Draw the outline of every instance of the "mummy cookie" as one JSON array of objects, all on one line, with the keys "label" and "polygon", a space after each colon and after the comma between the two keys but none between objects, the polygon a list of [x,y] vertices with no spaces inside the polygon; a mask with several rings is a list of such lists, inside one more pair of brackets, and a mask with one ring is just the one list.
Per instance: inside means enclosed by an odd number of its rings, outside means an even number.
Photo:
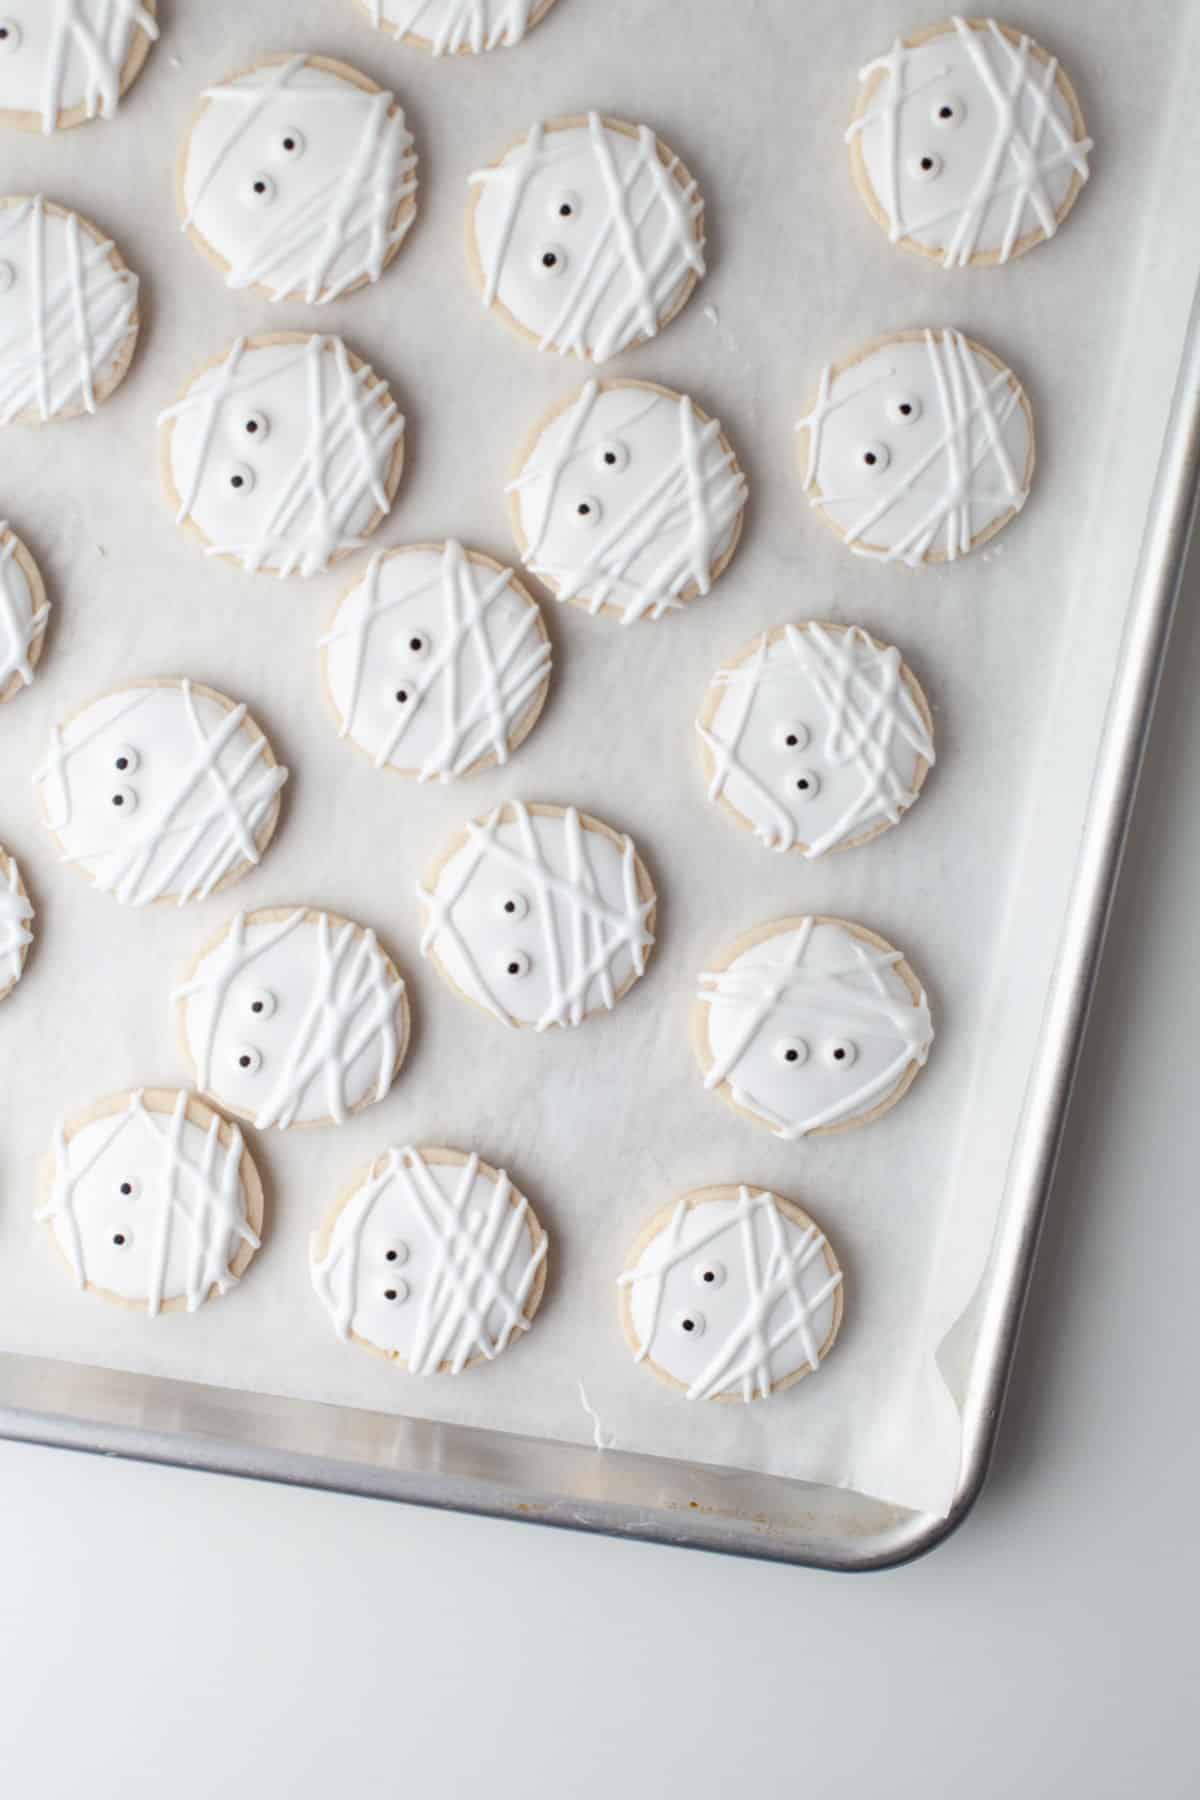
[{"label": "mummy cookie", "polygon": [[934,1033],[925,993],[901,953],[864,927],[831,918],[809,917],[776,921],[744,935],[700,976],[695,1039],[706,1088],[717,1091],[738,1111],[788,1140],[864,1124],[881,1116],[905,1094],[928,1056]]},{"label": "mummy cookie", "polygon": [[57,840],[63,859],[125,905],[202,899],[237,880],[258,863],[275,830],[286,773],[244,705],[189,680],[162,679],[137,682],[95,700],[54,729],[48,758],[35,775],[45,822]]},{"label": "mummy cookie", "polygon": [[331,913],[306,909],[271,908],[238,915],[202,947],[175,996],[182,1039],[199,1087],[228,1111],[262,1129],[344,1122],[350,1115],[385,1097],[406,1056],[411,1018],[404,983],[371,931]]},{"label": "mummy cookie", "polygon": [[157,0],[6,0],[6,14],[0,18],[0,124],[48,133],[100,117],[111,120],[124,93],[135,80],[159,31],[156,21]]},{"label": "mummy cookie", "polygon": [[610,1010],[643,973],[654,942],[655,892],[630,839],[572,808],[511,803],[466,826],[443,853],[419,895],[426,907],[421,949],[452,987],[506,1025],[544,1030],[552,1026],[574,1026],[601,1009]]},{"label": "mummy cookie", "polygon": [[846,134],[855,180],[871,213],[893,242],[954,267],[1001,264],[1055,235],[1088,178],[1091,143],[1074,90],[1056,60],[1024,34],[990,20],[955,18],[900,42],[862,69],[856,113]]},{"label": "mummy cookie", "polygon": [[601,362],[654,335],[680,311],[705,270],[702,198],[683,165],[649,130],[591,114],[536,125],[489,167],[473,174],[468,226],[470,263],[485,306],[537,346]]},{"label": "mummy cookie", "polygon": [[343,596],[329,632],[320,640],[325,687],[343,736],[371,758],[376,768],[389,768],[422,781],[447,782],[508,759],[534,726],[543,706],[550,678],[551,649],[539,609],[509,569],[450,541],[391,550],[374,557],[365,575]]},{"label": "mummy cookie", "polygon": [[516,45],[550,10],[555,0],[361,0],[376,27],[436,55],[476,53]]},{"label": "mummy cookie", "polygon": [[399,484],[403,461],[404,421],[382,380],[335,336],[280,333],[238,341],[192,380],[180,400],[159,415],[163,488],[178,520],[204,547],[205,553],[280,576],[311,576],[362,545],[387,514]]},{"label": "mummy cookie", "polygon": [[263,1192],[260,1177],[238,1130],[195,1096],[173,1089],[114,1094],[56,1129],[53,1153],[45,1161],[36,1220],[44,1222],[80,1289],[149,1314],[196,1309],[214,1295],[227,1293],[239,1280],[259,1245],[263,1219]]},{"label": "mummy cookie", "polygon": [[637,1239],[619,1280],[621,1321],[636,1361],[691,1399],[751,1402],[780,1392],[816,1370],[834,1344],[843,1313],[842,1273],[826,1237],[799,1207],[767,1190],[744,1186],[703,1188],[685,1196],[652,1219]]},{"label": "mummy cookie", "polygon": [[0,847],[0,1001],[7,997],[22,975],[33,939],[32,924],[34,914],[17,862]]},{"label": "mummy cookie", "polygon": [[527,1331],[541,1301],[545,1285],[547,1238],[532,1210],[505,1173],[454,1149],[388,1149],[344,1191],[311,1241],[311,1278],[339,1336],[385,1357],[412,1374],[458,1373],[493,1359]]},{"label": "mummy cookie", "polygon": [[697,724],[710,797],[772,851],[796,850],[808,858],[866,843],[895,824],[914,802],[935,759],[930,710],[921,689],[895,648],[883,646],[858,627],[813,623],[779,626],[757,638],[733,664],[715,674]]},{"label": "mummy cookie", "polygon": [[0,704],[11,699],[32,681],[42,651],[50,609],[41,575],[30,552],[5,522],[0,521]]},{"label": "mummy cookie", "polygon": [[640,618],[656,619],[707,592],[731,559],[740,535],[747,484],[718,422],[706,417],[688,397],[651,383],[625,380],[588,384],[538,428],[508,489],[512,522],[524,564],[558,597],[629,623]]},{"label": "mummy cookie", "polygon": [[0,424],[46,422],[94,412],[123,380],[133,355],[139,330],[138,279],[126,266],[113,243],[85,218],[39,197],[0,199]]},{"label": "mummy cookie", "polygon": [[416,162],[403,113],[393,97],[348,65],[318,56],[275,56],[206,90],[181,151],[176,176],[176,203],[190,239],[223,271],[230,289],[257,288],[271,298],[326,303],[378,279],[406,236],[415,216]]},{"label": "mummy cookie", "polygon": [[873,343],[843,363],[823,369],[814,405],[797,426],[804,486],[813,507],[855,553],[881,560],[916,564],[952,561],[985,543],[1016,515],[1028,497],[1035,460],[1033,418],[1025,392],[1011,371],[990,352],[954,330],[905,332]]}]

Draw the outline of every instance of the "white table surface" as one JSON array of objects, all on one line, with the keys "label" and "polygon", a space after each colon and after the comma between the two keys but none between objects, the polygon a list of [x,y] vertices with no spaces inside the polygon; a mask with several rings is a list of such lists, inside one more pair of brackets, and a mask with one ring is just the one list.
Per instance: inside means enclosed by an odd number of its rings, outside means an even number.
[{"label": "white table surface", "polygon": [[1195,1413],[1199,1120],[1195,1086],[1200,949],[1194,926],[1200,859],[1200,621],[1200,556],[1187,581],[1080,1084],[993,1476],[976,1511],[957,1536],[920,1563],[882,1576],[836,1577],[0,1444],[0,1755],[5,1791],[24,1800],[92,1797],[371,1794],[610,1797],[838,1794],[844,1800],[942,1796],[1194,1796],[1200,1776],[1193,1724],[1194,1641],[1189,1606],[1200,1572],[1192,1483],[1200,1479]]}]

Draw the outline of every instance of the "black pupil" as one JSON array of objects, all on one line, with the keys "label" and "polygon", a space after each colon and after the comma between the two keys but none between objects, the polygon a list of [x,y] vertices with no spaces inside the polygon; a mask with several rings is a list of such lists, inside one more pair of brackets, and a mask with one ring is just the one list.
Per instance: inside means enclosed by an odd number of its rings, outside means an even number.
[{"label": "black pupil", "polygon": [[518,962],[514,961],[508,965],[507,972],[512,975],[518,974],[520,966]]},{"label": "black pupil", "polygon": [[794,1049],[790,1049],[786,1051],[785,1056],[786,1060],[790,1062],[795,1062],[798,1058],[798,1052]]},{"label": "black pupil", "polygon": [[392,1289],[389,1289],[385,1291],[384,1298],[390,1301],[394,1301],[397,1296],[396,1290]]},{"label": "black pupil", "polygon": [[397,1253],[394,1249],[386,1251],[386,1260],[391,1261],[395,1261],[397,1258]]},{"label": "black pupil", "polygon": [[132,1185],[128,1182],[123,1182],[120,1186],[120,1191],[122,1195],[127,1197],[132,1194]]},{"label": "black pupil", "polygon": [[509,900],[504,903],[504,910],[508,913],[512,913],[516,911],[515,904],[512,900]]},{"label": "black pupil", "polygon": [[834,1060],[844,1060],[846,1053],[843,1048],[839,1047],[833,1051]]},{"label": "black pupil", "polygon": [[112,804],[117,807],[120,807],[124,805],[124,796],[120,794],[114,794],[112,798]]},{"label": "black pupil", "polygon": [[410,641],[410,649],[414,652],[419,652],[423,646],[423,640],[418,636],[414,636]]},{"label": "black pupil", "polygon": [[616,454],[610,450],[604,453],[604,460],[606,464],[610,466],[614,464],[617,460]]},{"label": "black pupil", "polygon": [[128,759],[123,756],[116,758],[115,768],[119,771],[125,771],[128,767]]},{"label": "black pupil", "polygon": [[808,778],[800,778],[797,782],[797,788],[801,791],[807,791],[810,785]]},{"label": "black pupil", "polygon": [[543,254],[542,260],[543,266],[548,269],[555,267],[558,258],[554,252],[547,252]]},{"label": "black pupil", "polygon": [[572,213],[573,209],[569,202],[564,202],[560,206],[559,211],[560,217],[570,217]]},{"label": "black pupil", "polygon": [[681,1321],[683,1330],[690,1332],[694,1329],[694,1321],[688,1318]]},{"label": "black pupil", "polygon": [[290,136],[283,139],[283,148],[289,152],[295,148],[295,140]]},{"label": "black pupil", "polygon": [[236,489],[240,489],[243,485],[243,476],[236,474],[231,477],[231,486]]},{"label": "black pupil", "polygon": [[872,466],[877,462],[877,457],[875,453],[869,451],[864,454],[864,461],[868,466]]},{"label": "black pupil", "polygon": [[786,741],[787,747],[795,747],[798,743],[798,737],[794,734],[788,734]]},{"label": "black pupil", "polygon": [[944,119],[952,117],[953,109],[948,105],[944,105],[939,110],[939,117]]},{"label": "black pupil", "polygon": [[266,186],[264,182],[260,180],[254,183],[254,191],[259,194],[266,192]]},{"label": "black pupil", "polygon": [[239,1059],[239,1064],[242,1068],[246,1068],[250,1067],[252,1059],[249,1055],[244,1054]]},{"label": "black pupil", "polygon": [[706,1283],[710,1283],[714,1281],[715,1275],[712,1270],[706,1270],[703,1275],[703,1279]]},{"label": "black pupil", "polygon": [[921,158],[921,165],[922,170],[927,171],[933,167],[932,159],[928,157]]},{"label": "black pupil", "polygon": [[403,704],[407,703],[408,697],[408,692],[402,689],[397,691],[395,697],[398,703]]},{"label": "black pupil", "polygon": [[910,403],[901,403],[899,409],[902,416],[909,416],[912,411],[912,407]]},{"label": "black pupil", "polygon": [[591,508],[587,503],[581,503],[577,509],[579,516],[586,516],[590,514]]},{"label": "black pupil", "polygon": [[113,1239],[113,1244],[119,1247],[124,1245],[125,1241],[125,1236],[121,1233],[115,1233]]},{"label": "black pupil", "polygon": [[246,421],[245,429],[247,433],[252,435],[256,433],[258,429],[258,421],[251,419]]},{"label": "black pupil", "polygon": [[251,1007],[251,1011],[256,1014],[261,1014],[263,1010],[263,1001],[257,1000],[252,1002]]}]

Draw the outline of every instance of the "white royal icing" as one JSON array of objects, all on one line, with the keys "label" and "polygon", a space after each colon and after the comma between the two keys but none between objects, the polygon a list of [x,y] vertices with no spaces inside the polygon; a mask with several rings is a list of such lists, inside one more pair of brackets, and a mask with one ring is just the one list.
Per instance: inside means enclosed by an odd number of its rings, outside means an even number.
[{"label": "white royal icing", "polygon": [[1013,43],[993,20],[968,22],[957,16],[941,33],[911,48],[897,40],[888,54],[863,67],[859,79],[875,84],[865,111],[848,127],[847,141],[857,141],[874,196],[884,213],[892,242],[907,240],[939,254],[946,267],[965,266],[979,255],[1006,263],[1018,244],[1036,234],[1035,242],[1053,236],[1076,181],[1086,181],[1091,138],[1076,138],[1072,107],[1059,81],[1057,60],[1036,56],[1032,39],[1021,33]]},{"label": "white royal icing", "polygon": [[704,208],[694,181],[677,179],[678,158],[662,163],[654,133],[642,125],[632,136],[590,113],[586,122],[556,128],[537,125],[495,165],[470,175],[476,190],[472,230],[483,277],[485,307],[498,301],[519,325],[538,339],[540,347],[603,361],[642,339],[655,336],[661,322],[675,311],[705,267],[699,222]]},{"label": "white royal icing", "polygon": [[435,56],[461,52],[476,53],[519,44],[528,29],[549,7],[553,0],[363,0],[376,26],[427,45]]},{"label": "white royal icing", "polygon": [[235,290],[261,285],[275,302],[288,297],[320,304],[337,298],[362,281],[377,281],[393,250],[406,236],[415,214],[405,203],[416,191],[415,160],[403,113],[389,92],[365,90],[343,74],[302,57],[255,69],[204,91],[205,105],[189,133],[182,171],[183,228],[192,227],[228,266],[227,285]]},{"label": "white royal icing", "polygon": [[747,657],[714,676],[710,722],[697,721],[697,729],[711,759],[710,799],[724,798],[766,847],[780,852],[798,848],[813,858],[897,822],[916,797],[917,780],[936,759],[926,722],[905,676],[899,650],[876,645],[863,630],[812,623],[763,634]]},{"label": "white royal icing", "polygon": [[81,106],[87,119],[114,117],[118,105],[125,66],[137,32],[154,41],[160,34],[152,13],[134,0],[6,0],[0,28],[0,111],[37,112],[45,134],[54,131],[61,115]]},{"label": "white royal icing", "polygon": [[577,600],[593,613],[612,609],[625,624],[642,617],[656,619],[694,595],[709,592],[714,571],[734,543],[747,486],[716,420],[701,422],[690,399],[637,382],[591,383],[543,429],[517,478],[509,486],[524,543],[523,562],[563,600]]},{"label": "white royal icing", "polygon": [[261,913],[237,914],[217,943],[204,952],[175,998],[182,1003],[184,1039],[197,1072],[198,1086],[261,1129],[343,1120],[363,1105],[383,1099],[390,1088],[408,1027],[404,984],[379,947],[373,932],[351,922],[300,908],[280,918]]},{"label": "white royal icing", "polygon": [[97,886],[125,904],[142,905],[165,897],[183,903],[209,896],[230,874],[242,873],[261,858],[260,832],[272,813],[288,771],[270,761],[267,741],[248,718],[245,704],[224,703],[182,680],[133,686],[98,699],[53,732],[49,757],[33,777],[40,788],[46,822],[60,842],[64,861],[79,866]]},{"label": "white royal icing", "polygon": [[584,822],[574,808],[538,811],[515,802],[465,826],[465,840],[443,863],[432,889],[417,886],[427,910],[421,952],[433,956],[453,984],[506,1025],[577,1026],[589,1012],[613,1006],[619,993],[642,974],[653,935],[648,924],[655,900],[640,897],[638,860],[632,843]]},{"label": "white royal icing", "polygon": [[331,629],[321,640],[330,695],[341,720],[340,731],[382,767],[400,769],[426,780],[450,781],[488,761],[507,762],[510,738],[539,706],[549,677],[551,653],[536,605],[514,584],[511,572],[473,558],[452,539],[441,546],[421,546],[389,551],[374,558],[362,580],[343,597]]},{"label": "white royal icing", "polygon": [[178,501],[177,522],[191,522],[206,541],[206,554],[230,557],[247,570],[307,576],[323,571],[334,557],[359,547],[390,507],[388,481],[396,446],[403,437],[404,421],[384,385],[365,364],[355,369],[340,338],[315,335],[278,341],[237,340],[224,360],[196,376],[182,399],[160,415],[160,424],[169,425],[169,465]]},{"label": "white royal icing", "polygon": [[458,1373],[477,1360],[493,1360],[530,1324],[523,1311],[546,1256],[547,1240],[504,1172],[485,1172],[477,1155],[445,1162],[414,1148],[391,1149],[339,1209],[323,1255],[313,1240],[312,1282],[342,1338],[356,1337],[398,1359],[411,1374]]},{"label": "white royal icing", "polygon": [[114,373],[136,330],[138,279],[129,269],[113,266],[114,246],[74,213],[52,206],[40,197],[0,204],[0,425],[28,416],[46,421],[60,414],[96,411],[99,390]]},{"label": "white royal icing", "polygon": [[804,484],[811,500],[857,554],[915,565],[925,560],[956,560],[1023,506],[1028,495],[1033,446],[1032,427],[1022,391],[1013,374],[954,330],[892,338],[837,372],[830,366],[822,371],[816,405],[796,428],[808,434]]},{"label": "white royal icing", "polygon": [[772,1194],[741,1188],[697,1201],[681,1200],[662,1229],[649,1240],[635,1264],[618,1278],[628,1293],[629,1313],[638,1344],[635,1361],[648,1360],[684,1387],[689,1399],[735,1398],[746,1402],[769,1396],[776,1385],[817,1368],[835,1326],[841,1270],[829,1268],[826,1237],[810,1222],[803,1226],[783,1211]]},{"label": "white royal icing", "polygon": [[25,571],[16,559],[17,541],[4,521],[0,521],[0,697],[15,676],[21,685],[29,686],[33,679],[31,653],[34,644],[43,632],[50,610],[48,602],[35,607],[33,594]]},{"label": "white royal icing", "polygon": [[182,1298],[191,1313],[215,1291],[224,1294],[239,1280],[229,1267],[243,1246],[258,1247],[260,1240],[247,1218],[247,1197],[242,1175],[243,1140],[236,1126],[228,1126],[229,1143],[220,1142],[221,1119],[213,1112],[204,1127],[187,1118],[188,1094],[178,1090],[169,1113],[150,1109],[139,1090],[122,1110],[93,1119],[68,1136],[61,1124],[55,1132],[53,1188],[49,1199],[34,1216],[49,1223],[81,1289],[88,1285],[142,1304],[153,1317],[166,1302]]},{"label": "white royal icing", "polygon": [[34,916],[32,905],[22,891],[19,869],[14,858],[7,858],[7,871],[4,866],[4,857],[0,853],[0,996],[4,996],[21,976],[28,947],[34,940],[29,925]]},{"label": "white royal icing", "polygon": [[855,1122],[893,1096],[913,1065],[924,1066],[934,1034],[925,992],[916,1000],[896,967],[902,954],[861,938],[839,921],[809,918],[792,922],[738,954],[725,969],[701,974],[698,998],[707,1015],[702,1026],[711,1062],[704,1077],[706,1089],[728,1085],[733,1102],[771,1126],[778,1138],[796,1139],[825,1126]]}]

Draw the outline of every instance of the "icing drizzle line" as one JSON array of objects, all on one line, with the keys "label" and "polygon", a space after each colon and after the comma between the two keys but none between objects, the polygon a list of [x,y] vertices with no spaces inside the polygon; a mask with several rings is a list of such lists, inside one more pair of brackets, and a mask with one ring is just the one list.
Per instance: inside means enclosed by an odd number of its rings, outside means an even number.
[{"label": "icing drizzle line", "polygon": [[535,0],[366,0],[377,28],[386,22],[401,36],[430,34],[428,41],[435,56],[467,50],[474,53],[518,44],[526,33]]},{"label": "icing drizzle line", "polygon": [[229,1269],[231,1239],[259,1248],[260,1240],[246,1218],[240,1168],[244,1145],[239,1129],[231,1124],[229,1147],[222,1147],[219,1135],[222,1121],[214,1113],[209,1122],[198,1158],[185,1151],[183,1141],[187,1120],[188,1093],[178,1090],[167,1124],[144,1105],[144,1089],[133,1093],[125,1110],[114,1117],[94,1152],[78,1166],[72,1167],[71,1144],[60,1121],[55,1130],[55,1179],[50,1200],[35,1212],[35,1220],[61,1223],[65,1250],[81,1290],[89,1279],[75,1197],[79,1186],[116,1141],[134,1129],[157,1161],[145,1185],[153,1187],[158,1202],[156,1239],[151,1254],[146,1310],[156,1316],[165,1300],[164,1285],[174,1232],[179,1225],[188,1233],[189,1249],[185,1298],[188,1312],[195,1311],[214,1287],[223,1295],[239,1280]]},{"label": "icing drizzle line", "polygon": [[[352,737],[369,640],[376,624],[398,607],[407,606],[440,586],[442,617],[447,629],[427,670],[404,675],[409,700],[373,759],[377,769],[388,765],[423,705],[440,703],[443,733],[438,747],[420,764],[418,779],[448,782],[490,752],[501,765],[508,761],[508,735],[549,671],[552,647],[538,634],[531,647],[527,642],[541,618],[534,603],[522,603],[522,616],[503,643],[492,644],[487,613],[511,586],[511,570],[494,571],[474,564],[454,539],[443,546],[439,583],[422,583],[384,599],[380,594],[380,569],[388,563],[402,568],[404,553],[379,553],[373,558],[362,582],[345,597],[332,630],[319,640],[319,648],[349,637],[353,656],[351,684],[339,735]],[[468,653],[479,690],[467,692]]]},{"label": "icing drizzle line", "polygon": [[[522,1233],[530,1234],[530,1217],[526,1199],[514,1195],[507,1173],[498,1170],[486,1203],[469,1211],[480,1167],[480,1157],[473,1153],[461,1167],[452,1193],[446,1194],[419,1150],[409,1147],[387,1151],[383,1168],[355,1191],[337,1216],[324,1257],[317,1257],[314,1236],[312,1270],[314,1287],[330,1311],[340,1337],[349,1338],[356,1310],[362,1234],[370,1216],[396,1185],[421,1223],[434,1266],[421,1294],[419,1318],[405,1366],[411,1374],[433,1374],[445,1362],[456,1375],[477,1355],[493,1361],[516,1334],[529,1328],[522,1309],[547,1252],[547,1238],[542,1232],[513,1283],[508,1281],[508,1269]],[[500,1324],[493,1330],[488,1321],[498,1310]]]},{"label": "icing drizzle line", "polygon": [[15,675],[19,676],[22,684],[28,686],[33,680],[30,652],[34,642],[44,628],[50,612],[49,602],[34,610],[30,593],[28,615],[12,574],[15,563],[16,539],[6,521],[0,520],[0,693]]},{"label": "icing drizzle line", "polygon": [[[622,1273],[617,1282],[625,1288],[649,1281],[652,1299],[649,1329],[634,1358],[639,1363],[651,1355],[660,1320],[666,1277],[679,1263],[692,1260],[711,1242],[737,1234],[749,1296],[745,1312],[686,1391],[688,1399],[710,1399],[723,1392],[740,1392],[742,1401],[768,1397],[774,1384],[769,1359],[794,1338],[799,1338],[806,1366],[813,1372],[819,1366],[821,1347],[812,1328],[815,1316],[843,1281],[840,1269],[830,1274],[813,1295],[806,1295],[800,1278],[825,1252],[827,1239],[812,1223],[789,1248],[786,1228],[789,1222],[770,1193],[751,1195],[744,1185],[739,1188],[735,1213],[693,1240],[684,1242],[683,1231],[690,1209],[682,1199],[667,1226],[648,1247],[636,1268]],[[760,1220],[767,1231],[769,1249],[763,1263],[755,1227]],[[769,1327],[772,1313],[786,1302],[786,1311]]]},{"label": "icing drizzle line", "polygon": [[28,924],[34,915],[32,905],[19,889],[19,872],[15,859],[9,857],[7,877],[0,868],[0,991],[5,991],[17,980],[22,970],[22,952],[33,940]]},{"label": "icing drizzle line", "polygon": [[54,12],[41,106],[43,134],[53,133],[64,104],[63,87],[72,50],[78,52],[86,66],[85,112],[88,119],[113,117],[119,101],[122,72],[133,33],[140,29],[153,41],[160,36],[155,18],[136,0],[53,0]]}]

